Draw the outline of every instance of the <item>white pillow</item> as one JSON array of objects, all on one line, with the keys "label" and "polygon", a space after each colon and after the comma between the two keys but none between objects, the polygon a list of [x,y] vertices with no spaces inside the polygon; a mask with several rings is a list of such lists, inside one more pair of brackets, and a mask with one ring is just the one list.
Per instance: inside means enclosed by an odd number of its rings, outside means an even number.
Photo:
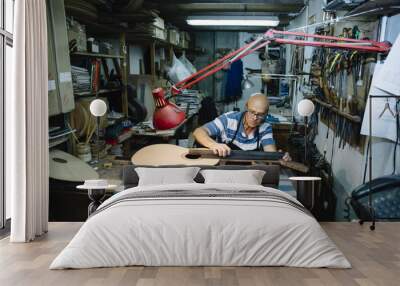
[{"label": "white pillow", "polygon": [[261,185],[264,176],[266,172],[261,170],[213,170],[203,170],[200,172],[204,178],[206,183],[231,183],[240,184],[257,185]]},{"label": "white pillow", "polygon": [[154,168],[142,167],[138,167],[134,169],[137,173],[139,178],[138,186],[159,185],[172,184],[176,184],[195,183],[194,179],[201,168],[197,167],[192,167],[170,168]]}]

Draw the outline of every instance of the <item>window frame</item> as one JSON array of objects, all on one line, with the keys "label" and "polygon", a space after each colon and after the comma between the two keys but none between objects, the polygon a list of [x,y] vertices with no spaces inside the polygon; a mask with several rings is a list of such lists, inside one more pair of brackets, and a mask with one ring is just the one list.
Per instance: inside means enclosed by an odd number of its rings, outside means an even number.
[{"label": "window frame", "polygon": [[[10,225],[10,221],[6,222],[6,199],[5,176],[5,141],[4,143],[5,135],[5,105],[5,81],[6,63],[5,59],[7,58],[6,51],[6,46],[13,48],[13,34],[7,31],[5,25],[6,25],[5,4],[6,6],[5,0],[0,0],[0,12],[1,16],[0,21],[0,67],[0,237],[4,232],[9,231]],[[14,6],[16,1],[12,0]]]}]

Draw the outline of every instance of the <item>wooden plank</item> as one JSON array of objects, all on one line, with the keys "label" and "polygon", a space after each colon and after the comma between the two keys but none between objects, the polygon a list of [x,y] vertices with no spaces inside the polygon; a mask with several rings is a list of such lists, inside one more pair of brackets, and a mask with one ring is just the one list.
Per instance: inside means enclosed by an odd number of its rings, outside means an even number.
[{"label": "wooden plank", "polygon": [[59,91],[59,97],[60,110],[63,114],[72,111],[75,107],[75,102],[73,94],[73,90],[71,68],[66,22],[65,9],[63,0],[55,0],[53,1],[47,1],[49,8],[49,25],[51,26],[52,38],[53,42],[51,44],[53,45],[52,50],[54,54],[55,65],[56,71],[54,75],[56,82],[56,86]]},{"label": "wooden plank", "polygon": [[59,86],[57,72],[57,64],[55,55],[55,51],[54,34],[51,16],[50,5],[47,5],[47,18],[48,26],[47,30],[48,36],[48,80],[49,84],[48,95],[48,108],[49,116],[53,116],[61,113],[61,99],[59,93]]},{"label": "wooden plank", "polygon": [[[79,97],[84,96],[94,96],[96,95],[96,92],[86,91],[82,92],[74,92],[74,95]],[[113,89],[100,89],[97,93],[100,94],[111,93],[121,91],[121,89],[120,88],[117,88]]]},{"label": "wooden plank", "polygon": [[360,116],[352,115],[346,112],[340,110],[331,104],[324,102],[316,98],[313,98],[312,101],[314,101],[319,104],[329,109],[343,117],[355,123],[361,123],[361,119]]},{"label": "wooden plank", "polygon": [[156,78],[156,74],[155,57],[155,52],[156,46],[154,42],[153,41],[150,45],[150,61],[151,71],[152,79],[154,82]]},{"label": "wooden plank", "polygon": [[124,57],[124,55],[111,55],[98,53],[82,52],[74,52],[69,55],[74,56],[82,56],[86,57],[101,58],[112,58],[123,59]]}]

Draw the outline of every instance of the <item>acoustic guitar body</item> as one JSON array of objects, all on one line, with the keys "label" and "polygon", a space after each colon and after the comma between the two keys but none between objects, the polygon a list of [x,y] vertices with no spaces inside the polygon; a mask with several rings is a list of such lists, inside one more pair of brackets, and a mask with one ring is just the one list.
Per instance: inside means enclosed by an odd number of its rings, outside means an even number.
[{"label": "acoustic guitar body", "polygon": [[64,181],[75,182],[83,182],[89,179],[98,179],[99,175],[94,169],[82,160],[70,154],[60,150],[55,149],[49,152],[49,177],[53,179]]},{"label": "acoustic guitar body", "polygon": [[138,151],[132,156],[131,160],[134,165],[154,166],[173,165],[185,165],[189,166],[198,165],[208,165],[213,166],[219,163],[220,159],[216,158],[203,158],[199,155],[189,155],[189,149],[187,148],[170,144],[153,144],[155,145],[150,145],[143,148]]}]

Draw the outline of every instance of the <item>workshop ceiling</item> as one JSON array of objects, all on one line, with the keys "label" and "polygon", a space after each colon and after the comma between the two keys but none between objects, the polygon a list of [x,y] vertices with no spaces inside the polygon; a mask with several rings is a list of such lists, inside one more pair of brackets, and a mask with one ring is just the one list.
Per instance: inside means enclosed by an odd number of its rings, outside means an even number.
[{"label": "workshop ceiling", "polygon": [[288,25],[290,20],[299,14],[304,7],[304,0],[230,0],[226,1],[216,0],[193,0],[189,1],[179,0],[65,0],[65,8],[69,15],[74,17],[84,24],[89,24],[92,33],[97,32],[101,33],[114,31],[123,28],[127,30],[134,29],[138,24],[145,23],[152,23],[157,14],[167,22],[187,31],[194,30],[215,30],[256,31],[258,32],[267,30],[270,27],[254,27],[236,26],[214,27],[210,26],[202,27],[189,26],[186,22],[188,16],[266,16],[270,16],[279,17],[279,27]]},{"label": "workshop ceiling", "polygon": [[[240,0],[242,1],[232,0],[225,1],[217,0],[194,0],[196,1],[172,0],[168,1],[162,0],[146,0],[143,4],[144,7],[158,10],[164,19],[178,26],[186,28],[194,28],[187,26],[186,21],[187,16],[211,15],[216,16],[278,16],[280,21],[280,26],[284,26],[288,24],[290,19],[297,15],[304,8],[304,0],[298,0]],[[265,27],[246,27],[245,30],[265,30]],[[215,27],[213,29],[237,29],[241,27],[231,27],[227,28]],[[205,29],[210,30],[210,27],[205,27],[195,29]]]}]

